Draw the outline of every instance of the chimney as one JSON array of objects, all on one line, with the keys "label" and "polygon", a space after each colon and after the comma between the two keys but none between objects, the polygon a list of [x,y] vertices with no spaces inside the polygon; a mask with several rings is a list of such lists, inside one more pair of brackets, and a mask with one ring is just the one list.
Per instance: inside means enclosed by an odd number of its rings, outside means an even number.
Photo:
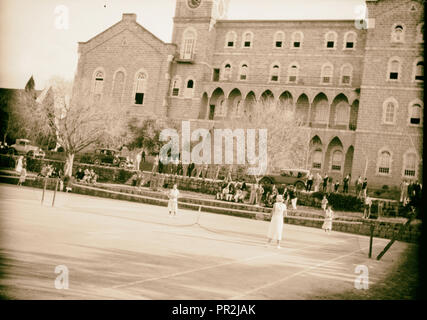
[{"label": "chimney", "polygon": [[127,22],[131,21],[136,22],[137,15],[133,13],[123,13],[122,16],[122,21],[129,21]]}]

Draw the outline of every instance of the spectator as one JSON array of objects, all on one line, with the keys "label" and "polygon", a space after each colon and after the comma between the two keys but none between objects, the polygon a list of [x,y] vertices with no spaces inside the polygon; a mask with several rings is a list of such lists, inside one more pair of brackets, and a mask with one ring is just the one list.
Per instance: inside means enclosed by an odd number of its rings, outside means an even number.
[{"label": "spectator", "polygon": [[139,171],[140,169],[140,164],[142,159],[142,155],[141,152],[139,152],[136,154],[135,163],[135,170]]},{"label": "spectator", "polygon": [[152,173],[156,173],[158,171],[159,167],[159,156],[157,153],[154,159],[152,170]]},{"label": "spectator", "polygon": [[256,183],[254,184],[252,184],[250,192],[250,196],[249,203],[250,204],[252,205],[256,203],[256,197],[258,186],[258,184]]},{"label": "spectator", "polygon": [[338,193],[340,184],[339,180],[336,180],[335,184],[334,185],[334,192],[337,193]]},{"label": "spectator", "polygon": [[348,189],[350,181],[350,179],[351,179],[349,174],[347,174],[345,178],[343,180],[343,193],[347,194],[348,193]]},{"label": "spectator", "polygon": [[183,167],[182,160],[179,160],[177,168],[177,175],[182,176],[183,174]]},{"label": "spectator", "polygon": [[371,215],[372,199],[367,193],[366,196],[364,199],[364,208],[363,219],[369,219],[370,215]]},{"label": "spectator", "polygon": [[367,188],[368,182],[366,177],[365,177],[363,182],[362,185],[362,197],[365,198],[366,198],[367,194]]},{"label": "spectator", "polygon": [[256,202],[257,206],[261,206],[262,198],[264,193],[264,189],[262,185],[258,185],[256,192]]},{"label": "spectator", "polygon": [[242,188],[241,186],[242,194],[242,201],[243,203],[245,198],[246,199],[248,192],[247,184],[246,183],[245,179],[243,179]]},{"label": "spectator", "polygon": [[298,209],[297,208],[297,197],[295,188],[292,186],[291,185],[289,192],[289,196],[291,203],[293,211],[294,210]]},{"label": "spectator", "polygon": [[408,187],[409,185],[407,181],[405,180],[403,180],[400,186],[400,202],[402,203],[406,203],[408,196]]},{"label": "spectator", "polygon": [[83,179],[85,174],[82,169],[83,168],[78,168],[78,171],[76,173],[76,179],[79,181]]},{"label": "spectator", "polygon": [[144,150],[142,150],[141,156],[142,160],[141,158],[143,164],[144,162],[145,164],[146,158],[146,154]]},{"label": "spectator", "polygon": [[313,184],[313,178],[314,178],[312,173],[310,171],[307,178],[307,180],[306,191],[309,192],[310,192]]},{"label": "spectator", "polygon": [[362,180],[361,176],[359,176],[355,183],[356,196],[359,198],[360,198],[360,196],[362,185]]},{"label": "spectator", "polygon": [[195,167],[195,164],[192,162],[191,162],[188,167],[188,177],[192,177],[192,174]]},{"label": "spectator", "polygon": [[322,189],[323,193],[326,193],[327,191],[327,187],[329,178],[327,174],[325,172],[325,175],[323,179]]}]

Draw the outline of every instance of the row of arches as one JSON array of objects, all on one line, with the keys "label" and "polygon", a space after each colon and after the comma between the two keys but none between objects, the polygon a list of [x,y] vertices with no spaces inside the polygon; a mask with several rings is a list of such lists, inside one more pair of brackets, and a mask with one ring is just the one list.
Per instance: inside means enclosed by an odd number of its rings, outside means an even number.
[{"label": "row of arches", "polygon": [[324,93],[319,93],[311,100],[307,94],[303,93],[294,97],[291,92],[287,91],[282,92],[279,96],[275,96],[271,90],[266,90],[257,97],[255,93],[251,91],[244,95],[238,88],[234,88],[227,95],[222,88],[216,88],[210,96],[205,92],[202,97],[199,115],[199,119],[220,120],[226,118],[238,118],[246,114],[251,112],[251,110],[258,101],[272,101],[275,103],[279,103],[286,109],[294,112],[297,119],[304,125],[315,127],[326,127],[347,130],[356,130],[357,124],[359,102],[356,98],[352,101],[344,94],[339,94],[332,99]]}]

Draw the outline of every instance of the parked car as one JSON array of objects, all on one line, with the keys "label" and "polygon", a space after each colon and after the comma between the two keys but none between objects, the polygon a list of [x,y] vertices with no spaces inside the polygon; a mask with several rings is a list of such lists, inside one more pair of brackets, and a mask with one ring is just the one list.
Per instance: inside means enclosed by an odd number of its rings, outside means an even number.
[{"label": "parked car", "polygon": [[92,160],[93,164],[98,165],[107,165],[118,166],[122,168],[126,168],[129,167],[130,163],[129,159],[126,157],[120,155],[120,152],[114,149],[96,149]]},{"label": "parked car", "polygon": [[282,184],[290,185],[294,185],[297,190],[301,190],[305,189],[306,184],[308,175],[310,170],[300,169],[275,169],[271,174],[263,176],[260,180],[260,184],[267,184],[284,185]]},{"label": "parked car", "polygon": [[10,146],[11,147],[7,150],[10,154],[21,155],[25,155],[36,158],[43,158],[45,157],[45,153],[40,147],[32,145],[30,140],[26,139],[16,139],[16,143]]}]

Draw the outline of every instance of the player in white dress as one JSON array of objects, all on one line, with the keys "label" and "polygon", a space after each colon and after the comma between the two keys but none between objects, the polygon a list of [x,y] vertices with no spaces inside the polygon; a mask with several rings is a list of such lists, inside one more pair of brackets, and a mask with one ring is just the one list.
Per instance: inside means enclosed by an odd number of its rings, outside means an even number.
[{"label": "player in white dress", "polygon": [[321,229],[324,229],[329,235],[332,229],[332,223],[334,216],[334,214],[330,205],[329,205],[326,210],[325,213],[325,219]]},{"label": "player in white dress", "polygon": [[280,249],[280,242],[282,239],[283,228],[284,222],[284,218],[287,214],[287,210],[286,206],[283,202],[283,196],[279,194],[276,198],[276,202],[273,207],[271,220],[267,235],[268,239],[267,245],[269,245],[273,239],[277,241],[277,248]]},{"label": "player in white dress", "polygon": [[176,216],[178,209],[178,203],[179,191],[177,188],[177,184],[174,184],[172,191],[171,189],[168,195],[169,199],[168,206],[169,212],[169,216]]}]

